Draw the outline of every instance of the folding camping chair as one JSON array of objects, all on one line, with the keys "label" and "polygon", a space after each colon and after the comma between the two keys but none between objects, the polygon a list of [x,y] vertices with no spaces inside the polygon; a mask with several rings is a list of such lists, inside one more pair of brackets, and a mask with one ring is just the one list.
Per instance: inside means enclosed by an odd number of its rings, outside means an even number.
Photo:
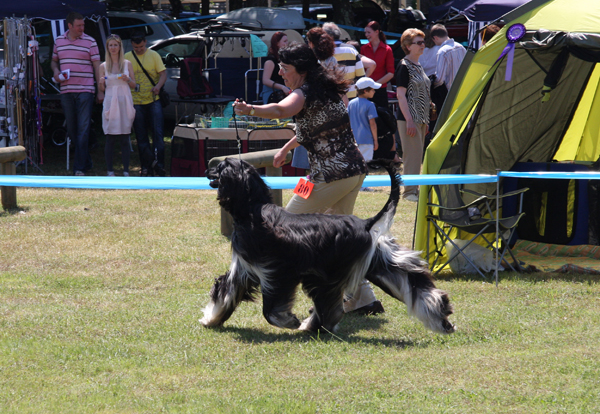
[{"label": "folding camping chair", "polygon": [[[466,250],[476,239],[481,238],[484,242],[486,248],[491,249],[495,248],[497,243],[499,255],[496,266],[504,262],[512,271],[519,271],[523,270],[510,248],[509,243],[520,219],[524,216],[523,210],[523,193],[529,189],[524,188],[500,195],[487,195],[464,189],[459,190],[458,185],[453,185],[444,192],[439,186],[433,186],[440,204],[428,203],[427,228],[427,260],[430,256],[430,229],[432,225],[436,232],[434,246],[435,259],[431,267],[432,271],[444,255],[443,255],[440,248],[448,242],[454,247],[455,253],[435,272],[435,276],[460,255],[485,279],[485,275],[467,254]],[[498,211],[496,203],[500,203],[503,198],[520,195],[518,212],[514,216],[497,218]],[[458,230],[459,236],[468,233],[470,238],[465,245],[460,246],[451,238],[451,233],[454,229]],[[461,198],[466,192],[476,197],[473,201],[465,204]],[[512,264],[504,259],[507,252],[515,263]]]}]

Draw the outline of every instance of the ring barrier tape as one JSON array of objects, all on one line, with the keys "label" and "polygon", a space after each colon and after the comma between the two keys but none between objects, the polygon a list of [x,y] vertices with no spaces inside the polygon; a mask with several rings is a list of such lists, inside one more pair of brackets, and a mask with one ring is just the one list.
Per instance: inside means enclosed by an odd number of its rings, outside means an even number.
[{"label": "ring barrier tape", "polygon": [[[58,176],[0,175],[0,186],[60,188],[81,189],[109,189],[132,190],[213,190],[209,185],[209,179],[205,177],[157,177],[153,178],[141,177],[97,177],[85,176],[81,177],[69,176]],[[498,181],[497,175],[402,175],[402,185],[409,186],[420,185],[451,184],[493,183]],[[266,184],[273,189],[294,189],[300,177],[263,177]],[[388,175],[371,175],[366,177],[363,183],[363,187],[390,187],[390,179]]]},{"label": "ring barrier tape", "polygon": [[[158,190],[210,190],[209,181],[207,177],[157,177],[153,178],[139,177],[96,177],[86,176],[82,177],[68,176],[1,175],[0,175],[0,186],[60,188],[85,189]],[[402,175],[402,182],[403,186],[490,183],[496,183],[499,177],[516,178],[565,179],[584,179],[591,180],[600,179],[600,172],[518,172],[504,171],[494,175]],[[300,177],[263,177],[266,184],[273,189],[294,189]],[[389,175],[371,175],[366,177],[363,183],[363,187],[385,187],[390,186]]]}]

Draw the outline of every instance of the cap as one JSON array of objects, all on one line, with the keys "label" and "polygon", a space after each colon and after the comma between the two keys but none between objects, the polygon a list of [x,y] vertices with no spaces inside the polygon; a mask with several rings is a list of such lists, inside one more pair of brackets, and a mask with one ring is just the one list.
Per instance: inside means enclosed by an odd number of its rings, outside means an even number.
[{"label": "cap", "polygon": [[358,80],[355,85],[357,89],[364,89],[368,88],[379,89],[382,85],[379,83],[374,82],[371,78],[365,76]]}]

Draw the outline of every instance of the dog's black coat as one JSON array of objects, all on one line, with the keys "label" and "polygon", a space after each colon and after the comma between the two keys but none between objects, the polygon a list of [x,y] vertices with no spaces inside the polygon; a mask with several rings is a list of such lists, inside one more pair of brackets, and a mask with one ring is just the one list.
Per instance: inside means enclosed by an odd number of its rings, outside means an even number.
[{"label": "dog's black coat", "polygon": [[[269,189],[254,168],[246,162],[233,158],[228,158],[207,173],[211,187],[218,188],[218,199],[221,206],[234,217],[234,230],[231,238],[233,254],[230,270],[217,279],[211,291],[211,301],[204,310],[205,315],[201,322],[206,326],[219,326],[227,320],[241,301],[252,300],[260,287],[262,292],[264,317],[275,326],[313,331],[322,329],[333,331],[343,316],[343,291],[352,292],[365,277],[390,295],[406,303],[410,313],[415,315],[429,328],[440,333],[451,333],[456,329],[446,318],[453,312],[447,294],[435,288],[426,264],[416,252],[400,248],[388,234],[399,198],[400,179],[391,165],[384,165],[390,174],[392,185],[390,196],[382,210],[375,216],[365,220],[346,215],[306,214],[293,214],[272,203]],[[291,311],[299,284],[314,303],[314,312],[302,324]]]}]

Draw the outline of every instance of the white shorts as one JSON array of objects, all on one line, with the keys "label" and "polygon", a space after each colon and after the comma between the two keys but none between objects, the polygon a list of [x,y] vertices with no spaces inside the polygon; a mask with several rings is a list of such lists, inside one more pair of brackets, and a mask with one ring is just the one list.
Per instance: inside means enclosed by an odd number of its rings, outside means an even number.
[{"label": "white shorts", "polygon": [[370,161],[373,159],[374,149],[374,144],[358,144],[358,147],[365,160],[366,161]]}]

